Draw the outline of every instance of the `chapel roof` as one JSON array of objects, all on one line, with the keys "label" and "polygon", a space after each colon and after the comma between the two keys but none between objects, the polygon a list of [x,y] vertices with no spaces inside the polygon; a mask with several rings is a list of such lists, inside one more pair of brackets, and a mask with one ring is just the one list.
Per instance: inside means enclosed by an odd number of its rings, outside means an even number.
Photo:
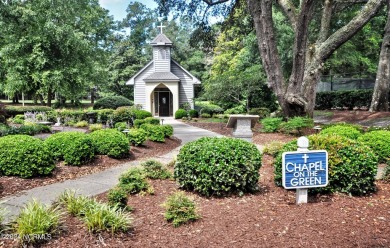
[{"label": "chapel roof", "polygon": [[146,81],[158,81],[162,80],[167,81],[180,81],[180,79],[175,75],[171,72],[155,72],[153,73],[144,79]]},{"label": "chapel roof", "polygon": [[162,33],[161,33],[155,37],[150,43],[152,46],[163,45],[167,45],[172,46],[173,42],[168,39],[170,38],[168,38]]}]

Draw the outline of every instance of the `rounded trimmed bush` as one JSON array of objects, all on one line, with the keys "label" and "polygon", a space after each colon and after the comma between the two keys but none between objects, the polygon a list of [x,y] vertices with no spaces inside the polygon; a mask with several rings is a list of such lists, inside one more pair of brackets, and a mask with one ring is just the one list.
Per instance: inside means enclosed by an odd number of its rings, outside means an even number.
[{"label": "rounded trimmed bush", "polygon": [[114,123],[121,122],[130,122],[132,119],[134,115],[134,109],[131,107],[118,107],[113,113],[112,118]]},{"label": "rounded trimmed bush", "polygon": [[132,106],[133,104],[133,102],[125,97],[121,96],[109,96],[100,99],[96,101],[93,107],[93,109],[117,109],[118,107],[125,106]]},{"label": "rounded trimmed bush", "polygon": [[243,140],[231,138],[204,137],[195,141],[188,143],[182,147],[178,155],[174,170],[174,176],[182,188],[189,190],[193,190],[203,195],[209,196],[212,195],[224,195],[234,193],[252,192],[258,190],[259,170],[262,164],[261,160],[262,156],[256,146]]},{"label": "rounded trimmed bush", "polygon": [[89,134],[90,138],[91,138],[96,150],[98,154],[105,155],[115,158],[124,158],[129,156],[130,146],[128,141],[125,135],[121,132],[114,129],[102,129]]},{"label": "rounded trimmed bush", "polygon": [[145,123],[140,126],[141,129],[145,130],[147,134],[147,138],[152,141],[163,142],[165,142],[165,128],[160,125],[154,125]]},{"label": "rounded trimmed bush", "polygon": [[136,146],[141,145],[146,141],[147,137],[147,133],[145,130],[136,128],[131,128],[133,129],[129,129],[129,131],[127,135],[129,142]]},{"label": "rounded trimmed bush", "polygon": [[191,118],[198,118],[199,116],[199,114],[197,110],[193,109],[189,110],[188,112]]},{"label": "rounded trimmed bush", "polygon": [[144,110],[140,109],[142,110],[135,109],[137,110],[134,110],[134,113],[135,119],[142,120],[148,117],[152,117],[152,113],[148,111]]},{"label": "rounded trimmed bush", "polygon": [[363,134],[353,126],[343,125],[335,125],[333,126],[332,126],[322,130],[320,133],[320,134],[339,135],[347,138],[356,140],[358,138]]},{"label": "rounded trimmed bush", "polygon": [[183,117],[187,117],[188,114],[186,110],[182,109],[178,109],[175,113],[175,119],[182,119]]},{"label": "rounded trimmed bush", "polygon": [[55,167],[54,161],[51,152],[43,141],[37,138],[25,135],[13,135],[0,138],[0,173],[9,176],[19,176],[23,178],[27,178],[35,176],[46,175],[50,174]]},{"label": "rounded trimmed bush", "polygon": [[390,131],[380,130],[378,131],[374,131],[366,133],[358,138],[358,141],[363,143],[370,147],[378,157],[379,161],[379,162],[386,163],[390,158]]},{"label": "rounded trimmed bush", "polygon": [[118,131],[122,131],[126,129],[127,129],[127,125],[126,122],[118,122],[117,123],[116,122],[114,126]]},{"label": "rounded trimmed bush", "polygon": [[144,119],[138,119],[134,120],[133,126],[136,128],[140,128],[141,125],[146,123]]},{"label": "rounded trimmed bush", "polygon": [[61,132],[52,135],[45,140],[45,143],[53,155],[54,159],[60,160],[64,160],[66,164],[78,166],[92,161],[95,155],[95,149],[90,136],[80,132]]},{"label": "rounded trimmed bush", "polygon": [[145,123],[146,123],[154,125],[160,125],[160,119],[152,117],[148,117],[144,119]]},{"label": "rounded trimmed bush", "polygon": [[[328,186],[313,189],[313,191],[326,193],[333,192],[340,192],[355,195],[363,195],[376,190],[375,183],[375,177],[377,173],[377,165],[378,161],[377,157],[370,148],[356,141],[337,135],[322,135],[321,134],[309,136],[310,150],[324,150],[328,151],[328,176],[329,182]],[[282,185],[282,153],[288,151],[297,151],[297,146],[296,141],[288,143],[278,152],[274,163],[275,171],[275,183],[278,187]]]},{"label": "rounded trimmed bush", "polygon": [[161,126],[163,129],[165,136],[165,137],[169,137],[173,135],[173,127],[170,125],[161,125]]}]

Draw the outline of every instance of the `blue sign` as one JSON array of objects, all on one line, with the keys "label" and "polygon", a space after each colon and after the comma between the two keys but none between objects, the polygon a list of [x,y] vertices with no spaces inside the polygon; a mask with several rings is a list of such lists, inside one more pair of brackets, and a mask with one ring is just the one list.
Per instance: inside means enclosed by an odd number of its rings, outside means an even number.
[{"label": "blue sign", "polygon": [[311,151],[283,152],[283,157],[282,165],[283,187],[287,189],[309,188],[318,187],[323,187],[327,186],[328,182],[328,155],[327,151],[323,150]]}]

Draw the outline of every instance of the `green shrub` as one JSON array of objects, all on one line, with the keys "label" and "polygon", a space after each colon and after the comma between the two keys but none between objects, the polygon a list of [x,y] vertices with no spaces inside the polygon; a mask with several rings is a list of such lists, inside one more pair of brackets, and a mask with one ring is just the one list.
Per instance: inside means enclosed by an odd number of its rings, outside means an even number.
[{"label": "green shrub", "polygon": [[164,215],[166,220],[172,222],[174,227],[177,227],[181,225],[190,221],[195,221],[201,217],[197,214],[196,206],[193,200],[189,198],[182,192],[176,192],[168,197],[166,201],[162,205],[165,209],[165,213]]},{"label": "green shrub", "polygon": [[253,108],[249,110],[249,114],[252,115],[259,115],[260,119],[262,119],[269,116],[270,114],[270,110],[267,108]]},{"label": "green shrub", "polygon": [[302,135],[302,129],[307,128],[311,128],[314,126],[314,122],[313,119],[304,117],[293,117],[286,122],[281,124],[280,127],[283,133],[284,132],[289,134],[293,134]]},{"label": "green shrub", "polygon": [[200,108],[200,114],[204,114],[205,113],[210,114],[211,117],[214,114],[219,114],[224,112],[224,109],[221,107],[217,105],[206,102],[198,102],[197,101],[196,106]]},{"label": "green shrub", "polygon": [[279,128],[282,122],[282,118],[268,117],[261,120],[262,127],[262,131],[269,133],[276,132]]},{"label": "green shrub", "polygon": [[89,130],[91,133],[96,131],[101,130],[103,129],[103,125],[98,123],[99,124],[93,124],[89,125]]},{"label": "green shrub", "polygon": [[322,92],[318,92],[316,96],[316,104],[315,109],[322,110],[334,108],[346,108],[351,110],[355,107],[361,108],[362,107],[369,107],[371,102],[373,91],[374,90],[370,89],[368,90],[358,90],[338,91]]},{"label": "green shrub", "polygon": [[178,109],[175,113],[175,119],[182,119],[183,117],[187,117],[188,115],[187,111],[183,109]]},{"label": "green shrub", "polygon": [[268,154],[272,156],[275,156],[282,148],[285,144],[284,142],[278,141],[272,141],[272,142],[268,144],[264,147],[263,152],[264,154]]},{"label": "green shrub", "polygon": [[14,106],[8,105],[4,107],[7,114],[8,115],[14,117],[12,116],[20,115],[24,115],[25,112],[45,112],[52,111],[54,110],[50,107],[44,106]]},{"label": "green shrub", "polygon": [[142,124],[140,128],[146,131],[147,135],[147,138],[152,141],[161,142],[165,142],[165,128],[160,125],[144,124]]},{"label": "green shrub", "polygon": [[112,116],[114,112],[114,109],[100,109],[95,111],[97,111],[97,122],[104,123],[106,123]]},{"label": "green shrub", "polygon": [[[337,135],[314,135],[309,136],[310,144],[310,150],[324,150],[328,151],[328,175],[329,183],[327,187],[318,188],[311,190],[317,192],[340,192],[355,195],[363,195],[376,190],[375,183],[375,178],[377,171],[377,165],[378,161],[377,157],[370,148],[356,141]],[[285,145],[282,150],[279,151],[274,162],[275,170],[275,177],[274,177],[276,185],[281,186],[282,184],[282,153],[285,151],[296,151],[297,147],[296,140]]]},{"label": "green shrub", "polygon": [[95,152],[94,145],[91,140],[90,136],[80,132],[59,132],[48,137],[45,141],[45,143],[53,155],[54,159],[60,160],[64,160],[66,164],[79,166],[80,165],[85,164],[93,160]]},{"label": "green shrub", "polygon": [[78,122],[73,126],[78,127],[87,127],[88,126],[88,122],[86,121],[80,121]]},{"label": "green shrub", "polygon": [[107,195],[108,201],[111,206],[117,206],[122,209],[127,209],[128,196],[126,191],[122,188],[117,186],[117,187],[110,189]]},{"label": "green shrub", "polygon": [[134,115],[134,108],[130,107],[118,107],[113,113],[113,121],[114,123],[121,122],[131,122]]},{"label": "green shrub", "polygon": [[358,141],[363,143],[371,148],[374,153],[378,156],[379,162],[384,163],[386,163],[389,159],[390,161],[390,131],[374,131],[366,133],[358,138]]},{"label": "green shrub", "polygon": [[39,133],[50,133],[51,131],[51,127],[44,125],[26,122],[25,124],[18,127],[12,126],[11,127],[3,125],[0,127],[1,136],[12,135],[18,135],[16,134],[24,135],[28,135],[32,136]]},{"label": "green shrub", "polygon": [[258,189],[259,170],[261,166],[261,155],[256,146],[248,142],[239,139],[229,138],[213,138],[205,137],[198,140],[188,143],[182,147],[177,157],[177,162],[175,166],[174,175],[181,187],[198,192],[203,195],[223,195],[237,192],[241,193],[254,191]]},{"label": "green shrub", "polygon": [[152,117],[148,117],[144,119],[145,121],[145,123],[154,125],[158,125],[160,124],[160,120],[157,118]]},{"label": "green shrub", "polygon": [[105,155],[115,158],[124,158],[129,156],[130,146],[125,134],[114,129],[102,129],[104,130],[99,130],[89,134],[91,138],[96,150],[98,154]]},{"label": "green shrub", "polygon": [[202,118],[211,118],[211,115],[207,113],[203,113],[199,116]]},{"label": "green shrub", "polygon": [[142,119],[143,120],[139,119],[135,119],[137,120],[134,120],[133,125],[135,128],[140,128],[141,125],[146,123],[146,121]]},{"label": "green shrub", "polygon": [[19,236],[21,243],[27,241],[30,243],[36,243],[43,240],[37,239],[38,235],[51,235],[56,233],[59,229],[59,228],[63,214],[59,208],[52,207],[46,206],[42,204],[35,200],[28,203],[21,211],[16,220],[14,225],[14,229],[15,233]]},{"label": "green shrub", "polygon": [[244,106],[242,105],[238,105],[240,106],[237,106],[233,108],[228,109],[224,111],[224,114],[243,114],[247,112]]},{"label": "green shrub", "polygon": [[115,122],[115,127],[118,131],[122,131],[126,129],[127,129],[127,125],[126,122],[117,122],[116,124]]},{"label": "green shrub", "polygon": [[134,103],[130,100],[122,96],[109,96],[100,99],[96,101],[93,107],[93,109],[117,109],[118,107],[127,106],[132,106],[133,104]]},{"label": "green shrub", "polygon": [[172,177],[171,173],[167,170],[167,169],[161,162],[154,160],[148,160],[140,164],[143,166],[146,177],[152,179],[168,179]]},{"label": "green shrub", "polygon": [[14,135],[0,138],[0,170],[1,174],[9,176],[19,176],[25,178],[50,174],[55,167],[51,152],[43,141],[37,138],[24,135]]},{"label": "green shrub", "polygon": [[339,135],[347,138],[356,140],[358,138],[363,134],[357,130],[353,127],[344,125],[337,125],[321,130],[320,134],[326,135],[324,134],[335,135]]},{"label": "green shrub", "polygon": [[130,168],[129,170],[121,175],[119,179],[119,184],[118,186],[125,190],[128,194],[135,194],[148,189],[149,185],[145,178],[145,175],[142,169],[138,168]]},{"label": "green shrub", "polygon": [[197,110],[192,109],[188,111],[189,116],[192,118],[198,118],[199,116],[199,114]]},{"label": "green shrub", "polygon": [[163,130],[166,138],[167,137],[171,137],[173,135],[173,131],[174,131],[172,126],[170,125],[162,125],[159,127],[163,128]]},{"label": "green shrub", "polygon": [[134,115],[135,119],[140,120],[142,120],[148,117],[152,117],[152,113],[148,111],[140,109],[141,110],[135,109],[134,111]]},{"label": "green shrub", "polygon": [[340,122],[336,123],[326,124],[322,126],[322,130],[324,130],[331,127],[336,126],[350,127],[353,128],[362,133],[364,132],[364,130],[363,126],[356,124],[347,123],[343,122]]},{"label": "green shrub", "polygon": [[146,141],[147,137],[147,133],[145,130],[136,128],[131,128],[133,129],[129,129],[129,131],[127,135],[127,137],[130,143],[136,146],[141,145]]}]

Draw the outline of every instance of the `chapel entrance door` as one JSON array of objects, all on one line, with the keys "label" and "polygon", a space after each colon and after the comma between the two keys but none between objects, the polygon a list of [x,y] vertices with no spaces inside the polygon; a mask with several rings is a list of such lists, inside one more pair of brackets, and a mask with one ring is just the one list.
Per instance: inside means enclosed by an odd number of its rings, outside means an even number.
[{"label": "chapel entrance door", "polygon": [[159,116],[170,116],[170,103],[171,101],[170,92],[158,92],[158,96],[159,110]]}]

